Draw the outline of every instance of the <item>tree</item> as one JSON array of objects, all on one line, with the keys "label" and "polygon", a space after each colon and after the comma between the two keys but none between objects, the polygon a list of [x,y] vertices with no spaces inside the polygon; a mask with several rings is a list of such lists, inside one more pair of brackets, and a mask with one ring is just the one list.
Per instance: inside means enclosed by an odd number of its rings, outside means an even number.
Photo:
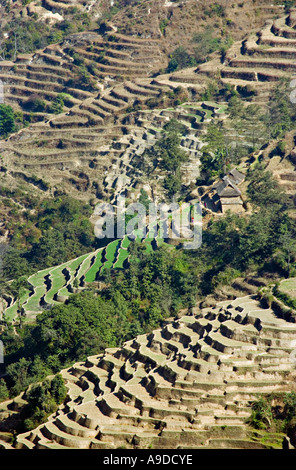
[{"label": "tree", "polygon": [[0,380],[0,402],[9,399],[9,391],[6,384],[5,380],[3,378],[1,379]]},{"label": "tree", "polygon": [[6,138],[10,133],[14,132],[15,128],[15,122],[14,113],[12,107],[8,105],[2,103],[1,105],[0,103],[0,138]]},{"label": "tree", "polygon": [[196,62],[194,57],[187,52],[183,46],[178,46],[180,47],[176,48],[170,56],[170,60],[167,68],[167,72],[173,72],[173,71],[196,65]]},{"label": "tree", "polygon": [[180,167],[183,162],[187,161],[188,156],[184,150],[180,147],[181,139],[181,133],[185,131],[183,125],[179,123],[175,120],[171,120],[164,128],[161,138],[156,143],[153,147],[146,152],[146,153],[153,162],[154,169],[158,166],[162,168],[168,173],[164,183],[164,186],[167,192],[170,197],[180,191],[181,185],[181,174]]},{"label": "tree", "polygon": [[232,96],[229,100],[228,102],[228,106],[227,111],[229,116],[231,120],[236,120],[243,117],[244,111],[244,104],[240,98],[241,97],[236,96]]},{"label": "tree", "polygon": [[37,266],[48,267],[58,264],[65,256],[65,242],[64,237],[62,233],[55,230],[48,230],[41,238],[39,242],[33,245],[30,255],[31,259]]},{"label": "tree", "polygon": [[293,390],[292,392],[286,394],[283,401],[284,401],[284,411],[287,421],[291,421],[294,417],[295,419],[296,411],[296,394]]},{"label": "tree", "polygon": [[271,172],[265,171],[263,166],[261,164],[257,164],[248,174],[249,183],[247,193],[250,199],[251,203],[258,207],[269,208],[273,208],[273,211],[276,207],[279,209],[287,204],[287,199],[286,195],[278,183],[274,178]]},{"label": "tree", "polygon": [[175,173],[179,167],[182,162],[186,161],[188,157],[184,151],[180,147],[180,137],[175,133],[170,132],[168,133],[164,133],[161,139],[157,143],[154,149],[155,156],[160,162],[160,166],[167,170],[168,172]]},{"label": "tree", "polygon": [[172,118],[171,120],[164,124],[163,129],[166,133],[167,132],[179,135],[183,135],[187,133],[187,127],[181,122],[174,118]]},{"label": "tree", "polygon": [[33,112],[44,112],[46,108],[46,103],[41,97],[36,94],[33,94],[28,98],[24,104],[24,108],[28,111]]},{"label": "tree", "polygon": [[270,428],[273,418],[271,404],[269,399],[261,396],[258,400],[252,403],[252,414],[250,419],[250,423],[257,429],[263,429]]},{"label": "tree", "polygon": [[29,370],[30,362],[23,357],[16,362],[8,365],[6,369],[7,375],[8,385],[9,383],[12,395],[17,395],[28,386],[30,382],[29,375]]},{"label": "tree", "polygon": [[208,60],[209,55],[215,51],[220,50],[223,59],[227,49],[231,46],[232,42],[232,38],[228,36],[223,40],[219,37],[215,37],[213,28],[207,28],[204,32],[198,33],[193,36],[192,41],[194,44],[194,57],[197,64],[203,63]]},{"label": "tree", "polygon": [[31,272],[30,266],[28,262],[25,258],[23,253],[21,251],[14,248],[9,248],[9,250],[5,253],[3,261],[3,274],[6,280],[10,280],[29,275]]},{"label": "tree", "polygon": [[67,389],[61,374],[57,374],[52,380],[51,382],[50,389],[50,393],[51,395],[54,399],[57,404],[61,404],[65,400],[67,393]]},{"label": "tree", "polygon": [[296,254],[296,249],[295,234],[290,231],[286,231],[280,235],[279,238],[279,243],[280,251],[279,256],[280,260],[282,260],[284,265],[287,267],[287,272],[289,278],[290,275],[291,267],[291,263],[294,258],[295,260]]},{"label": "tree", "polygon": [[290,93],[290,81],[285,78],[281,78],[276,86],[273,90],[270,97],[269,109],[270,113],[269,120],[271,127],[271,138],[281,138],[286,132],[290,130],[294,127],[295,117],[295,111],[294,107],[289,99]]},{"label": "tree", "polygon": [[67,95],[63,93],[61,93],[56,96],[49,109],[49,112],[56,114],[58,114],[63,113],[64,109],[64,102]]},{"label": "tree", "polygon": [[149,205],[151,202],[147,193],[143,188],[141,188],[140,195],[138,202],[144,206],[147,212],[149,209]]},{"label": "tree", "polygon": [[65,400],[67,392],[62,376],[58,374],[51,381],[47,380],[41,384],[34,384],[27,394],[26,398],[28,403],[21,411],[21,417],[23,422],[24,430],[30,430],[37,426],[46,420],[48,416],[54,412],[61,403]]},{"label": "tree", "polygon": [[4,260],[8,250],[9,250],[9,245],[5,243],[0,243],[0,280],[4,275],[3,268],[4,264]]},{"label": "tree", "polygon": [[243,118],[243,133],[246,139],[251,142],[251,152],[255,151],[258,147],[260,148],[267,137],[267,133],[266,128],[264,124],[264,114],[262,110],[258,105],[254,104],[250,104],[244,109]]},{"label": "tree", "polygon": [[202,182],[210,183],[212,181],[224,171],[225,173],[225,167],[227,160],[229,149],[228,144],[225,133],[222,127],[215,124],[211,123],[208,128],[207,133],[204,138],[206,145],[202,149],[201,163],[200,174],[200,178]]},{"label": "tree", "polygon": [[242,270],[253,264],[254,265],[259,265],[270,257],[276,245],[276,237],[274,231],[273,233],[274,221],[273,214],[269,211],[261,209],[258,213],[254,213],[250,218],[248,225],[240,237],[239,244],[240,259],[238,260],[239,266]]}]

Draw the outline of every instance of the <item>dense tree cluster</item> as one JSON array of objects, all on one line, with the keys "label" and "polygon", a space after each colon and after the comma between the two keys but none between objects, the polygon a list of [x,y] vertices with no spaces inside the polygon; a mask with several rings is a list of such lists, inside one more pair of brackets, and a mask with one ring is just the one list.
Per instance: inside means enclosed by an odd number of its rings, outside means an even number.
[{"label": "dense tree cluster", "polygon": [[13,222],[6,224],[12,233],[10,247],[4,256],[1,277],[7,280],[15,279],[41,269],[52,266],[92,250],[96,242],[92,225],[89,220],[91,213],[91,207],[68,196],[62,195],[53,199],[45,199],[41,201],[33,200],[22,202],[31,205],[25,213],[18,208],[20,217],[15,217]]},{"label": "dense tree cluster", "polygon": [[62,404],[66,398],[67,390],[62,377],[59,373],[51,380],[47,380],[40,384],[33,385],[31,389],[28,392],[26,397],[27,405],[22,409],[20,418],[23,424],[23,431],[27,431],[33,429],[43,422],[45,422],[48,416],[53,413],[58,409],[58,405]]},{"label": "dense tree cluster", "polygon": [[181,136],[186,133],[186,127],[175,119],[171,119],[164,127],[161,136],[154,146],[145,152],[148,157],[153,163],[153,170],[157,167],[162,169],[166,172],[166,177],[163,184],[168,196],[170,197],[176,194],[180,191],[182,185],[181,164],[188,160],[188,156],[184,150],[180,146],[181,140]]},{"label": "dense tree cluster", "polygon": [[295,445],[296,439],[296,393],[293,391],[283,394],[274,392],[258,399],[252,403],[252,413],[250,418],[248,421],[250,425],[257,429],[263,429],[272,432],[282,432],[287,433],[293,445]]},{"label": "dense tree cluster", "polygon": [[[30,17],[23,18],[21,17],[15,18],[4,26],[2,31],[6,33],[5,38],[0,43],[0,54],[3,60],[15,59],[16,55],[20,53],[29,53],[34,52],[39,49],[45,48],[47,45],[61,42],[68,34],[75,33],[87,29],[90,25],[91,20],[89,16],[86,12],[79,12],[74,6],[73,9],[69,9],[64,20],[53,25],[49,25],[43,22],[36,21],[39,15],[35,14]],[[9,3],[6,7],[9,13]]]},{"label": "dense tree cluster", "polygon": [[[99,352],[105,348],[120,345],[123,341],[150,330],[160,325],[162,320],[177,312],[182,304],[193,305],[197,291],[194,275],[186,270],[190,267],[178,252],[170,247],[163,248],[149,255],[144,255],[142,244],[131,244],[132,261],[128,270],[118,273],[107,272],[102,279],[107,287],[99,293],[91,290],[71,296],[68,303],[59,305],[38,315],[34,325],[24,325],[16,337],[12,329],[7,328],[0,337],[5,345],[6,375],[5,379],[11,396],[18,394],[30,384],[43,379],[49,374],[58,372],[65,365]],[[2,383],[2,395],[5,399],[5,388]],[[171,256],[167,256],[170,249]]]}]

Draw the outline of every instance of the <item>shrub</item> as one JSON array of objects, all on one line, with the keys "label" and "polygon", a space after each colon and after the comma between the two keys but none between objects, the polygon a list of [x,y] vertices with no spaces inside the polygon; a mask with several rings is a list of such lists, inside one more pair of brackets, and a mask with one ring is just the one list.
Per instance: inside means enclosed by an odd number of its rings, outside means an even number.
[{"label": "shrub", "polygon": [[162,34],[164,35],[165,33],[165,29],[168,24],[168,22],[169,22],[167,18],[162,20],[161,19],[159,26],[159,28]]},{"label": "shrub", "polygon": [[275,150],[277,155],[283,156],[285,155],[286,147],[287,145],[285,141],[281,140],[280,140],[277,145]]},{"label": "shrub", "polygon": [[21,413],[23,420],[23,425],[25,430],[28,431],[34,428],[40,424],[46,421],[47,417],[54,412],[61,403],[65,400],[67,392],[62,376],[59,374],[53,378],[51,382],[47,380],[42,384],[33,385],[30,391],[28,392],[27,397],[28,404],[24,408]]},{"label": "shrub", "polygon": [[274,286],[273,290],[273,293],[275,297],[283,302],[284,304],[293,309],[296,309],[296,300],[291,298],[289,295],[283,292],[279,289],[279,283],[278,283]]},{"label": "shrub", "polygon": [[192,38],[192,42],[194,43],[194,56],[196,63],[201,63],[205,62],[210,54],[217,50],[226,51],[231,44],[233,39],[227,37],[222,43],[221,38],[214,36],[214,30],[210,28],[200,33],[195,34]]},{"label": "shrub", "polygon": [[58,94],[55,99],[50,106],[49,111],[50,113],[59,114],[63,112],[64,108],[64,99],[63,94]]},{"label": "shrub", "polygon": [[15,128],[15,119],[13,110],[11,106],[4,104],[0,104],[0,136],[6,138],[10,133],[14,132]]},{"label": "shrub", "polygon": [[2,377],[2,379],[0,379],[0,402],[5,400],[9,399],[9,392],[5,381]]},{"label": "shrub", "polygon": [[270,402],[264,397],[260,397],[258,401],[253,402],[252,407],[252,413],[249,422],[251,425],[257,429],[265,429],[270,428],[273,416]]},{"label": "shrub", "polygon": [[26,110],[32,112],[44,112],[46,108],[46,103],[42,98],[35,94],[32,94],[24,104],[25,111]]},{"label": "shrub", "polygon": [[217,3],[216,3],[209,5],[209,7],[204,11],[205,15],[206,15],[210,17],[215,16],[215,15],[219,17],[225,17],[225,8],[221,5]]},{"label": "shrub", "polygon": [[170,56],[170,60],[167,68],[167,72],[169,73],[183,68],[195,66],[197,63],[194,57],[187,52],[183,46],[179,46],[181,47],[176,48]]}]

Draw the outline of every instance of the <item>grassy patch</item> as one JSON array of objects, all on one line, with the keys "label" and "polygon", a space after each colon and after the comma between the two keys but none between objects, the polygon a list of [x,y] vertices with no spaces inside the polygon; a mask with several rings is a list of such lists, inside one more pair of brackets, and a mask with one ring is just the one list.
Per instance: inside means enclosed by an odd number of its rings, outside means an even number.
[{"label": "grassy patch", "polygon": [[281,282],[279,287],[280,291],[281,291],[287,294],[291,297],[296,298],[296,278],[289,278],[291,279],[287,279]]},{"label": "grassy patch", "polygon": [[87,272],[85,276],[85,281],[88,282],[94,282],[96,278],[96,275],[103,263],[102,260],[102,248],[97,254],[97,255],[96,259],[94,263]]}]

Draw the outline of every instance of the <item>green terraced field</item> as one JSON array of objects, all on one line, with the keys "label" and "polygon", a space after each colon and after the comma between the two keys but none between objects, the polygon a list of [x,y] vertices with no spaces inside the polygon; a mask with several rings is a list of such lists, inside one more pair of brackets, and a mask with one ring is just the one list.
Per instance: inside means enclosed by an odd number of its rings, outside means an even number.
[{"label": "green terraced field", "polygon": [[79,279],[77,280],[80,281],[82,277],[86,275],[91,266],[92,259],[95,255],[95,252],[91,252],[93,253],[89,253],[88,255],[83,261],[80,266],[76,276],[75,279]]},{"label": "green terraced field", "polygon": [[115,240],[108,245],[107,244],[106,251],[106,261],[104,262],[102,267],[101,270],[102,271],[106,269],[111,269],[115,260],[115,255],[118,245],[120,242],[119,240]]},{"label": "green terraced field", "polygon": [[205,118],[208,119],[212,118],[214,116],[213,111],[208,109],[204,109],[205,114]]},{"label": "green terraced field", "polygon": [[83,255],[76,259],[67,263],[67,266],[72,276],[74,275],[77,269],[80,265],[89,255],[89,253],[88,253],[84,255]]},{"label": "green terraced field", "polygon": [[118,257],[115,263],[114,264],[114,269],[122,269],[125,267],[123,266],[126,259],[128,258],[129,254],[127,250],[121,249],[119,253]]},{"label": "green terraced field", "polygon": [[28,282],[34,286],[35,287],[37,287],[44,283],[44,279],[46,275],[50,273],[50,271],[54,268],[50,267],[52,268],[47,268],[32,275],[28,278]]},{"label": "green terraced field", "polygon": [[[22,307],[26,315],[23,320],[28,321],[36,315],[44,310],[40,304],[42,297],[47,304],[59,304],[54,298],[56,294],[67,297],[71,294],[71,290],[68,290],[67,286],[72,285],[76,279],[80,282],[83,279],[86,283],[91,283],[95,281],[98,272],[102,272],[106,269],[124,269],[124,265],[129,256],[128,247],[132,241],[126,236],[121,240],[115,240],[111,242],[105,247],[101,248],[94,252],[88,253],[66,263],[39,271],[28,278],[28,281],[34,289],[33,293],[26,289],[19,302],[16,301],[4,311],[4,319],[10,323],[16,319],[19,306]],[[145,244],[147,254],[153,251],[153,240],[159,246],[163,244],[164,240],[160,229],[155,239],[155,233],[152,226],[151,231],[143,241],[142,235],[142,231],[134,230],[137,242]],[[47,290],[46,276],[50,276],[51,285],[49,290]],[[69,273],[62,273],[65,267]]]},{"label": "green terraced field", "polygon": [[[71,262],[67,263],[67,267],[69,270],[71,278],[68,284],[69,284],[74,280],[76,273],[77,270],[81,264],[89,255],[89,253],[86,254],[81,256],[82,257],[77,258]],[[63,286],[58,292],[59,295],[63,295],[68,296],[69,294],[69,292],[66,286]]]},{"label": "green terraced field", "polygon": [[102,257],[103,248],[98,251],[95,262],[94,263],[87,272],[85,276],[85,281],[88,282],[94,282],[96,279],[96,275],[97,273],[100,269],[103,264]]},{"label": "green terraced field", "polygon": [[50,289],[46,294],[45,297],[45,301],[49,303],[51,303],[53,300],[54,295],[63,287],[64,287],[66,283],[66,279],[65,276],[62,271],[67,265],[66,263],[52,270],[50,274],[50,278],[52,282],[52,285]]},{"label": "green terraced field", "polygon": [[281,282],[280,285],[280,291],[281,291],[287,294],[292,298],[295,298],[296,300],[296,279],[295,277],[293,278],[287,279]]},{"label": "green terraced field", "polygon": [[225,106],[221,106],[221,108],[219,108],[216,112],[219,114],[225,114],[227,109],[227,108],[226,104]]},{"label": "green terraced field", "polygon": [[27,299],[29,294],[29,291],[26,291],[21,297],[19,302],[17,301],[14,302],[11,306],[7,308],[4,314],[4,316],[5,320],[9,322],[13,321],[17,313],[18,307],[20,304],[20,308]]},{"label": "green terraced field", "polygon": [[129,246],[131,242],[131,240],[126,236],[122,241],[121,247],[127,249]]},{"label": "green terraced field", "polygon": [[42,310],[40,306],[40,301],[42,296],[45,294],[46,290],[46,286],[45,285],[43,286],[39,286],[35,288],[35,290],[34,294],[27,299],[23,306],[25,312],[39,312]]}]

